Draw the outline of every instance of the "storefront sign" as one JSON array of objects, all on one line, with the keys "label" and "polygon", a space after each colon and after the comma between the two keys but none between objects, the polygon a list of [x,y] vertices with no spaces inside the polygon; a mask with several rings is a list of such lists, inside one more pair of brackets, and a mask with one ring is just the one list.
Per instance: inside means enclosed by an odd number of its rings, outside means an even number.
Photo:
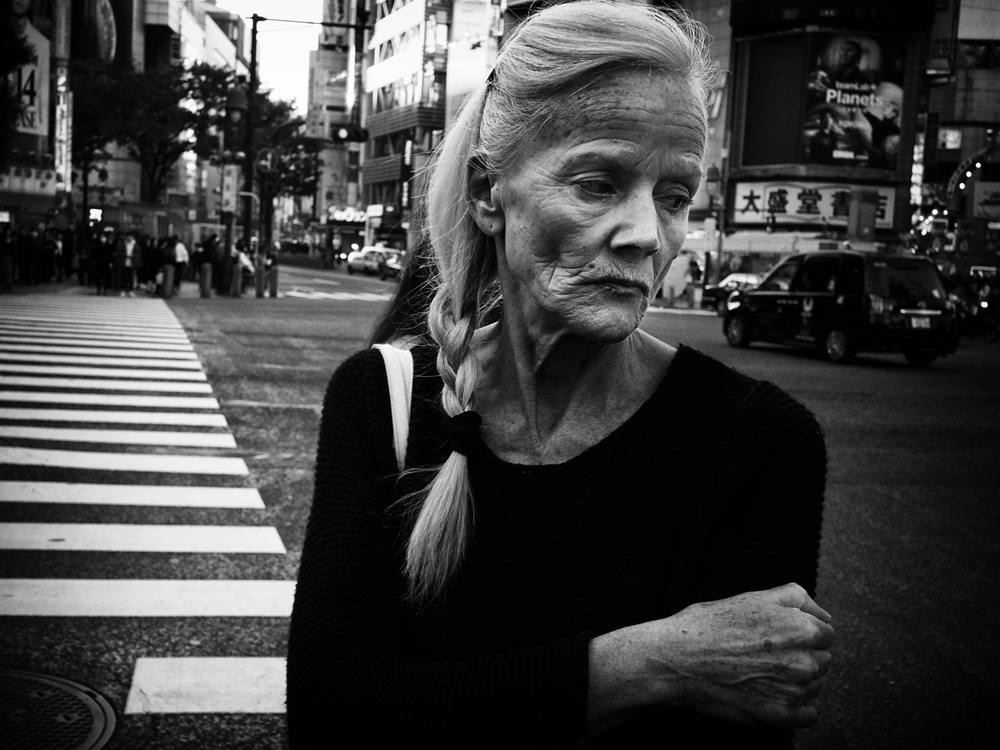
[{"label": "storefront sign", "polygon": [[329,222],[344,223],[364,223],[366,219],[366,214],[364,211],[350,207],[340,208],[331,205],[327,210],[327,218]]},{"label": "storefront sign", "polygon": [[68,91],[57,91],[57,99],[55,116],[54,162],[57,182],[61,190],[70,190],[72,183],[72,148],[70,124],[71,120],[72,94]]},{"label": "storefront sign", "polygon": [[237,208],[237,196],[239,188],[239,166],[235,164],[223,164],[222,176],[220,212],[235,212]]},{"label": "storefront sign", "polygon": [[[740,182],[735,185],[734,223],[748,225],[814,225],[818,228],[828,225],[845,225],[849,219],[852,185],[811,182]],[[878,194],[875,225],[880,228],[891,228],[894,213],[895,191],[891,186],[864,186],[864,188]]]}]

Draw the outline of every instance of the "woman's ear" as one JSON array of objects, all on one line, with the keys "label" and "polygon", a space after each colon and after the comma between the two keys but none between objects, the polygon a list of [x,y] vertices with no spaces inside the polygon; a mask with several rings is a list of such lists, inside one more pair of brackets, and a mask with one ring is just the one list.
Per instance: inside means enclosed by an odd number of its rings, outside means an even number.
[{"label": "woman's ear", "polygon": [[498,197],[498,192],[491,176],[479,159],[471,159],[469,165],[469,199],[470,213],[482,232],[487,236],[495,238],[503,233],[505,225],[505,219]]}]

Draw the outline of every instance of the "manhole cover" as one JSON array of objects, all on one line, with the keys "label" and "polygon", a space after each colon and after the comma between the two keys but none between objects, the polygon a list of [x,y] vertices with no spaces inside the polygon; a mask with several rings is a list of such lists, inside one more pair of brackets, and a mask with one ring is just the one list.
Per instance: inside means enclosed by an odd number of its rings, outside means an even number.
[{"label": "manhole cover", "polygon": [[115,726],[115,715],[110,705],[102,696],[87,687],[59,677],[15,670],[0,670],[0,736],[4,750],[96,750],[103,747],[111,737]]}]

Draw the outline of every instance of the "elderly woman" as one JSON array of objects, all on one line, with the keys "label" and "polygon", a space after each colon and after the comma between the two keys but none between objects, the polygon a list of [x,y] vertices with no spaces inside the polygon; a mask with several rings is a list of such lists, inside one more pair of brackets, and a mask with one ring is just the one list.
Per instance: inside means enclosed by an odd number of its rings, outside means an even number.
[{"label": "elderly woman", "polygon": [[506,43],[487,83],[472,95],[444,143],[430,181],[427,225],[439,277],[426,317],[431,342],[416,344],[406,471],[397,472],[386,370],[378,351],[356,353],[337,370],[328,390],[320,432],[314,501],[298,579],[288,654],[288,723],[292,748],[328,746],[338,739],[379,747],[432,741],[435,747],[686,746],[791,746],[791,728],[812,724],[834,637],[829,615],[813,601],[825,476],[825,444],[813,416],[775,386],[743,376],[687,347],[673,348],[638,330],[648,303],[685,239],[688,207],[699,186],[706,135],[706,94],[715,81],[702,34],[692,21],[638,4],[588,0],[546,9],[525,22]]}]

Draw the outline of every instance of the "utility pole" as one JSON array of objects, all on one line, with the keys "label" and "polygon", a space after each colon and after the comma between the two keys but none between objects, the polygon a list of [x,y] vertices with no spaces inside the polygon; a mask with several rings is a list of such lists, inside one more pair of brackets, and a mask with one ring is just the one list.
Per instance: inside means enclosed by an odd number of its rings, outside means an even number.
[{"label": "utility pole", "polygon": [[248,105],[245,125],[246,129],[244,136],[244,181],[242,194],[244,198],[243,239],[249,251],[252,234],[252,207],[255,160],[253,140],[256,117],[256,100],[259,81],[257,66],[257,45],[258,23],[266,21],[284,21],[329,27],[353,29],[356,33],[358,55],[357,68],[358,74],[353,121],[359,126],[361,117],[360,106],[363,98],[360,76],[362,65],[361,58],[364,47],[364,32],[371,29],[367,24],[369,15],[367,0],[358,0],[356,23],[350,24],[331,22],[320,22],[285,19],[267,18],[254,13],[251,17],[251,36],[250,77],[247,94]]},{"label": "utility pole", "polygon": [[243,191],[244,195],[243,206],[244,215],[243,230],[243,239],[247,253],[249,254],[252,235],[252,217],[253,209],[252,198],[254,179],[254,163],[253,143],[256,118],[256,99],[258,84],[257,59],[257,33],[258,21],[267,20],[254,13],[252,17],[250,72],[250,76],[247,94],[248,105],[245,125],[244,142],[244,180]]}]

